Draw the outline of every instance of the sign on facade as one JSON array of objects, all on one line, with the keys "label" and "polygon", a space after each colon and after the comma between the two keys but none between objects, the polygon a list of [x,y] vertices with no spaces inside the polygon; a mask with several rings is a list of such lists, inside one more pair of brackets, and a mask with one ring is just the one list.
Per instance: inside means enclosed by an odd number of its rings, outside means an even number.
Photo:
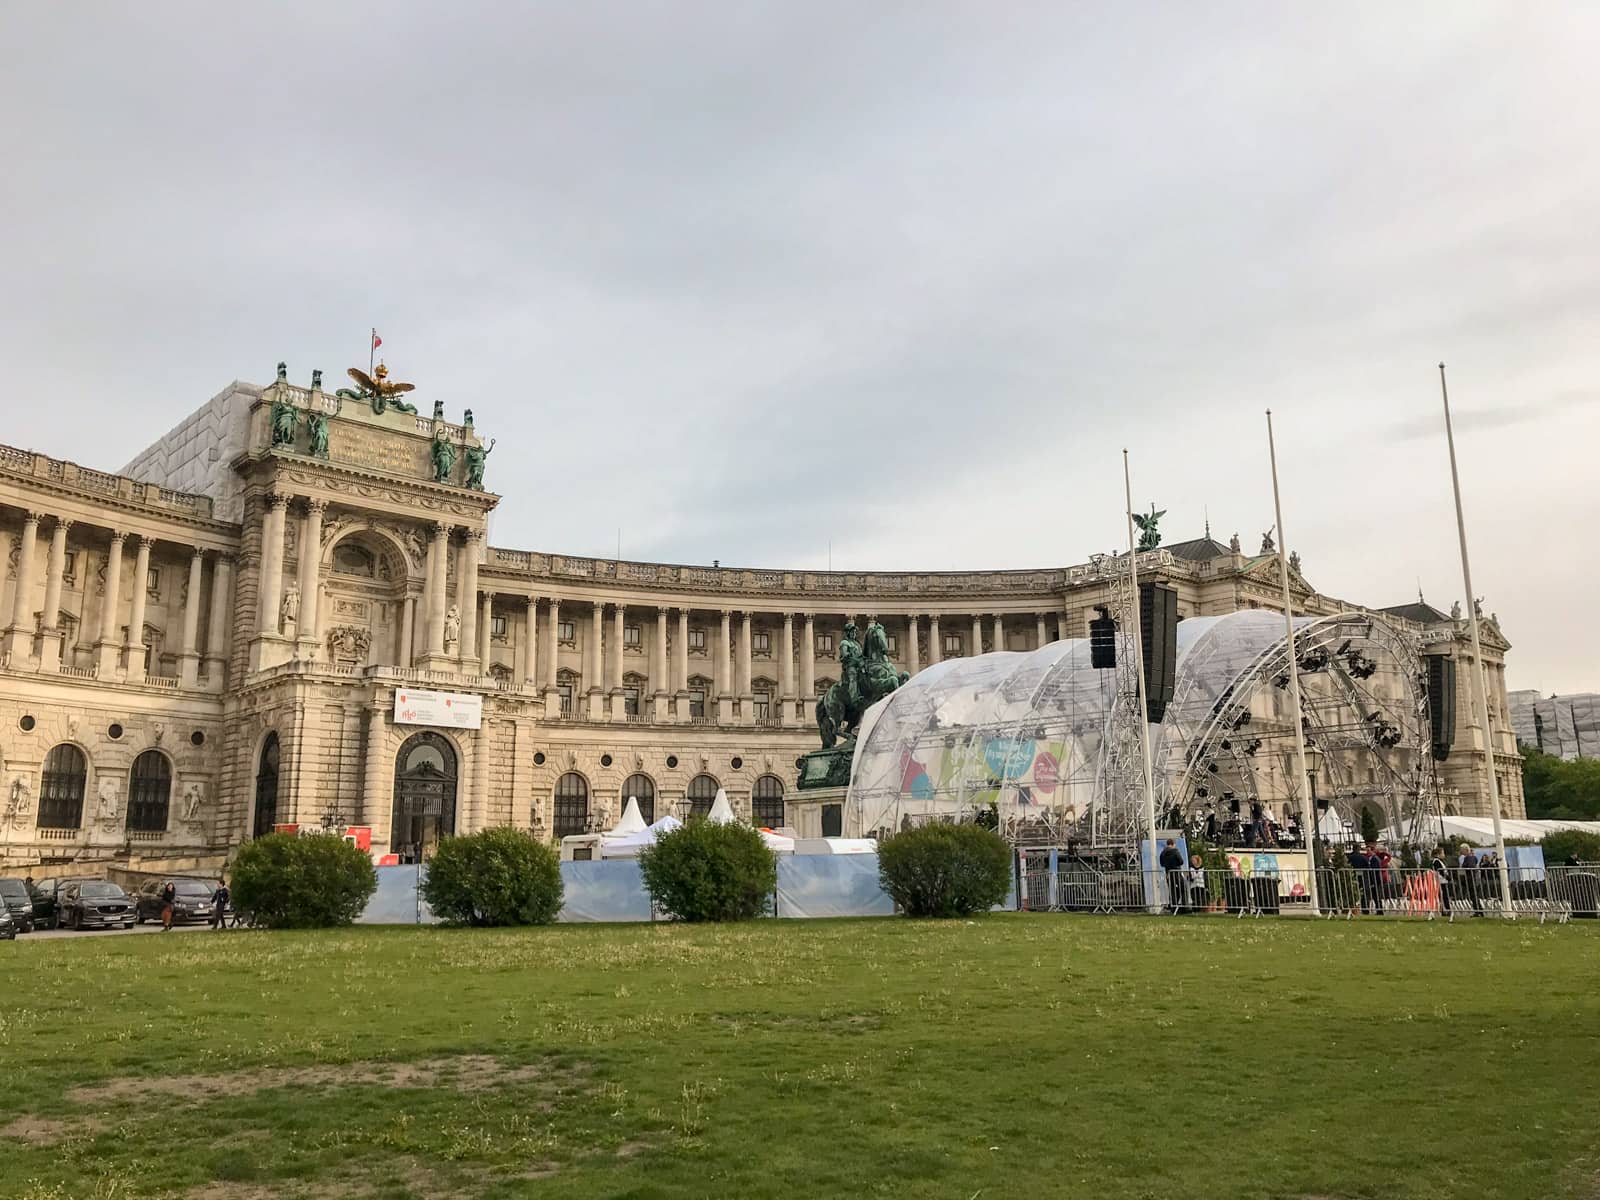
[{"label": "sign on facade", "polygon": [[482,710],[482,697],[478,695],[397,688],[394,694],[393,720],[397,724],[421,725],[471,729],[475,730],[481,728]]}]

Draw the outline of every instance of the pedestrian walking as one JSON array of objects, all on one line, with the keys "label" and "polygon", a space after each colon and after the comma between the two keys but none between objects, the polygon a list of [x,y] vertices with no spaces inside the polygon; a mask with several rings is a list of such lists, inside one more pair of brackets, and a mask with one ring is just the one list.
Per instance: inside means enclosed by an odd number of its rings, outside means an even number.
[{"label": "pedestrian walking", "polygon": [[220,930],[225,929],[227,912],[231,897],[230,891],[225,880],[219,880],[218,885],[212,896],[212,928]]},{"label": "pedestrian walking", "polygon": [[162,900],[161,919],[163,932],[170,931],[173,927],[175,908],[176,889],[174,882],[168,881],[164,886],[161,894]]},{"label": "pedestrian walking", "polygon": [[1184,904],[1184,890],[1183,869],[1185,865],[1183,854],[1176,848],[1175,840],[1168,838],[1159,858],[1159,866],[1165,871],[1168,887],[1170,905],[1175,916]]}]

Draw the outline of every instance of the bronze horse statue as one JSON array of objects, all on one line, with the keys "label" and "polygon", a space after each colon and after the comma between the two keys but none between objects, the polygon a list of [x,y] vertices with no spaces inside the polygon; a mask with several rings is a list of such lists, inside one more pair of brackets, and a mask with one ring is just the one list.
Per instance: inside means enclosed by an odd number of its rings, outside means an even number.
[{"label": "bronze horse statue", "polygon": [[829,749],[841,740],[850,741],[857,735],[865,711],[880,699],[894,691],[910,677],[904,673],[897,673],[888,655],[887,635],[876,620],[869,624],[864,647],[857,639],[858,628],[853,621],[846,624],[839,648],[840,678],[816,702],[816,720],[824,749]]}]

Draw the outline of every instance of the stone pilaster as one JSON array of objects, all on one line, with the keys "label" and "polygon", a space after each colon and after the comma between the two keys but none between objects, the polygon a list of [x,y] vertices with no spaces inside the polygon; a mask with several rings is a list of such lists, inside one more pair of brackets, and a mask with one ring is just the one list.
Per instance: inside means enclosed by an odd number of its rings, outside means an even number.
[{"label": "stone pilaster", "polygon": [[559,599],[553,598],[549,601],[549,614],[547,632],[547,645],[545,677],[545,700],[547,717],[560,716],[560,699],[558,691],[560,604]]},{"label": "stone pilaster", "polygon": [[314,659],[320,655],[320,564],[322,523],[326,505],[324,501],[315,498],[307,500],[299,544],[299,577],[300,599],[297,634],[300,657]]},{"label": "stone pilaster", "polygon": [[780,644],[779,686],[780,694],[779,712],[781,724],[788,726],[798,722],[795,689],[795,672],[794,621],[793,614],[786,612],[783,616]]},{"label": "stone pilaster", "polygon": [[593,602],[587,650],[587,681],[588,719],[596,721],[603,720],[606,715],[604,703],[605,694],[603,686],[603,643],[604,605],[600,602]]},{"label": "stone pilaster", "polygon": [[938,614],[930,614],[929,621],[929,641],[928,662],[929,666],[937,664],[942,660],[943,647],[940,629],[940,622]]},{"label": "stone pilaster", "polygon": [[733,686],[730,657],[731,629],[732,613],[728,610],[723,610],[720,615],[720,628],[715,649],[715,659],[717,671],[716,688],[717,721],[719,725],[730,725],[732,721]]},{"label": "stone pilaster", "polygon": [[122,554],[127,534],[114,530],[111,534],[107,559],[100,634],[96,644],[99,678],[108,679],[114,677],[120,659],[121,643],[118,624],[120,600],[119,594],[122,570]]},{"label": "stone pilaster", "polygon": [[230,596],[234,557],[230,554],[220,554],[214,559],[205,659],[208,691],[220,692],[224,687],[227,656],[227,627],[231,604]]},{"label": "stone pilaster", "polygon": [[686,724],[691,720],[690,701],[688,691],[688,664],[689,610],[681,607],[678,611],[678,625],[673,686],[675,691],[675,714],[679,724]]},{"label": "stone pilaster", "polygon": [[126,667],[125,676],[131,682],[141,681],[146,677],[144,630],[144,622],[146,610],[151,539],[142,536],[137,539],[135,566],[130,601],[130,614],[127,635]]},{"label": "stone pilaster", "polygon": [[68,531],[73,522],[58,518],[53,529],[48,561],[44,606],[42,612],[42,636],[40,652],[40,671],[55,671],[60,667],[63,632],[59,618]]},{"label": "stone pilaster", "polygon": [[25,515],[19,550],[11,623],[7,633],[6,648],[13,662],[19,663],[33,657],[36,628],[33,611],[33,585],[38,529],[43,514],[28,511]]},{"label": "stone pilaster", "polygon": [[183,615],[182,640],[180,644],[179,667],[180,687],[193,688],[198,684],[199,665],[198,642],[200,609],[203,593],[204,552],[196,547],[192,553],[188,576],[188,586]]},{"label": "stone pilaster", "polygon": [[652,719],[658,723],[667,723],[670,719],[669,705],[670,669],[668,658],[668,610],[662,606],[657,612],[654,651],[651,664],[650,677],[653,692]]},{"label": "stone pilaster", "polygon": [[746,610],[741,616],[738,645],[738,675],[737,682],[740,710],[740,724],[750,725],[754,724],[754,709],[752,669],[753,615]]}]

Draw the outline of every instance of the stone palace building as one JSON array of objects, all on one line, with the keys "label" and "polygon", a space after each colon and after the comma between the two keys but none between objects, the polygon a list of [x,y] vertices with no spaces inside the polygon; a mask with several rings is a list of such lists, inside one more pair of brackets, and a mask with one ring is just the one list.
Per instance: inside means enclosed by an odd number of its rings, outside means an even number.
[{"label": "stone palace building", "polygon": [[[791,823],[797,757],[818,745],[811,704],[837,673],[836,649],[846,620],[877,617],[900,669],[913,673],[941,659],[1083,635],[1110,587],[1103,564],[986,572],[828,572],[612,561],[485,545],[486,518],[499,498],[482,487],[483,451],[469,410],[460,424],[407,410],[391,384],[341,395],[289,383],[283,368],[268,387],[234,383],[114,475],[29,451],[0,446],[0,619],[0,861],[14,869],[40,864],[215,870],[242,841],[280,825],[370,827],[373,850],[415,858],[446,833],[509,823],[557,837],[613,822],[630,794],[652,815],[706,810],[721,786],[739,812],[766,826]],[[1188,616],[1281,606],[1274,555],[1251,555],[1207,537],[1162,549],[1153,566]],[[1462,670],[1456,751],[1440,769],[1458,812],[1485,812],[1484,739]],[[1492,738],[1508,815],[1521,815],[1520,777],[1502,677],[1507,642],[1488,619],[1480,624],[1493,675]],[[1384,612],[1464,661],[1471,655],[1464,622],[1419,603]],[[1296,609],[1317,615],[1351,608],[1312,590],[1293,564]]]}]

